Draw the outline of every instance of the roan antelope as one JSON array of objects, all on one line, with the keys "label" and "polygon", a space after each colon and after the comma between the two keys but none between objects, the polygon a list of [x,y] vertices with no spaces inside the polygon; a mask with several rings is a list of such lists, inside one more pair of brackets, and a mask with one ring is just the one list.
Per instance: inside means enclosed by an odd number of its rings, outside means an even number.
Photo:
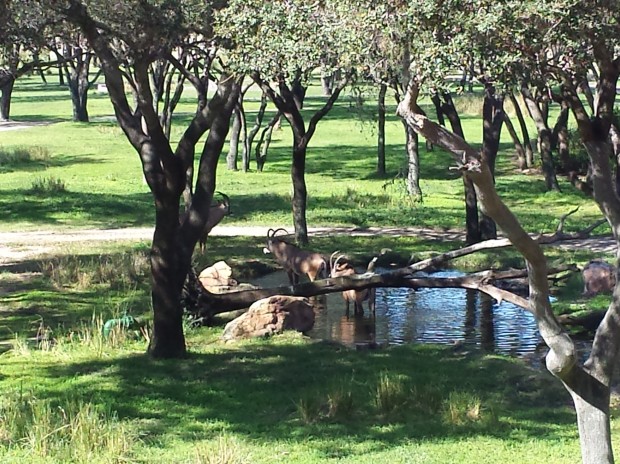
[{"label": "roan antelope", "polygon": [[210,206],[209,215],[205,227],[199,240],[199,244],[201,253],[204,253],[207,238],[212,229],[226,216],[231,213],[229,196],[219,191],[215,192],[223,198]]},{"label": "roan antelope", "polygon": [[279,237],[276,237],[276,232],[283,231],[288,234],[285,229],[269,229],[267,233],[267,239],[266,246],[262,251],[267,254],[271,253],[278,264],[282,266],[287,273],[291,285],[299,283],[300,276],[307,275],[310,281],[325,277],[327,272],[327,264],[325,259],[321,254],[301,249],[295,245],[290,243]]},{"label": "roan antelope", "polygon": [[[363,302],[368,301],[369,310],[374,314],[375,308],[376,289],[372,288],[360,290],[346,290],[342,292],[343,299],[345,300],[347,313],[348,315],[350,302],[353,302],[355,314],[363,314],[364,311]],[[330,256],[330,277],[333,278],[358,275],[352,265],[346,261],[346,256],[337,251]],[[369,273],[374,271],[374,267],[378,257],[374,257],[368,264],[367,271]]]}]

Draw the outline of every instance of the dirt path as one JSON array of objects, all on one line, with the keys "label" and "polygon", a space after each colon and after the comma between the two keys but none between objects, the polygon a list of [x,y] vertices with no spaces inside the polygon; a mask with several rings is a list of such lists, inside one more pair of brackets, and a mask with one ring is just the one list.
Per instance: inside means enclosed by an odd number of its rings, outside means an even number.
[{"label": "dirt path", "polygon": [[[64,245],[71,243],[86,242],[91,243],[117,241],[147,241],[151,239],[153,234],[153,228],[124,228],[120,229],[86,229],[58,231],[54,230],[48,230],[21,232],[0,232],[0,268],[7,265],[17,264],[22,261],[56,253],[62,249]],[[310,236],[320,236],[342,234],[357,236],[373,236],[378,235],[393,236],[414,235],[429,240],[464,241],[464,232],[459,230],[438,230],[423,228],[387,228],[371,227],[367,228],[325,227],[308,228]],[[596,236],[585,240],[576,240],[560,242],[553,245],[568,250],[588,249],[592,252],[593,258],[616,250],[612,236]],[[210,234],[214,236],[253,236],[262,237],[266,235],[268,227],[258,226],[216,226]]]},{"label": "dirt path", "polygon": [[50,121],[14,121],[10,120],[8,121],[0,121],[0,132],[7,131],[25,129],[33,127],[42,126],[48,125],[54,123]]}]

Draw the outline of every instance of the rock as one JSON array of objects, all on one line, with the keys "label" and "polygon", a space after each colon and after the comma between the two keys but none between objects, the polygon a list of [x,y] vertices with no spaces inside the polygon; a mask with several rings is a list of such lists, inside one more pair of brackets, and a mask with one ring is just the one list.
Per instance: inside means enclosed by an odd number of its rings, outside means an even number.
[{"label": "rock", "polygon": [[584,283],[584,295],[593,296],[603,292],[612,292],[616,282],[616,271],[615,266],[599,259],[596,259],[589,262],[584,268],[582,272],[582,275]]},{"label": "rock", "polygon": [[237,339],[268,336],[281,333],[285,330],[295,330],[303,333],[309,331],[314,325],[315,316],[313,308],[307,298],[276,295],[268,298],[261,299],[252,304],[246,313],[230,322],[224,328],[223,339],[227,341]]},{"label": "rock", "polygon": [[206,268],[199,274],[198,278],[205,289],[213,293],[222,293],[222,287],[226,287],[229,291],[231,287],[236,287],[238,284],[236,280],[232,278],[232,270],[228,264],[224,261],[220,261]]}]

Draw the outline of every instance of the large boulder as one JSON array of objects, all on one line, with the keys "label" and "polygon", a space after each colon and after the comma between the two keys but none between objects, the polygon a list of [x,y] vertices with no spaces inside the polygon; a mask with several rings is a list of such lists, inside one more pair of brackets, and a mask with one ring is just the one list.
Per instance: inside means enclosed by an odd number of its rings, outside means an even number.
[{"label": "large boulder", "polygon": [[211,266],[206,268],[199,274],[198,279],[206,290],[212,293],[222,293],[228,291],[238,285],[238,282],[232,278],[232,269],[225,261],[218,261]]},{"label": "large boulder", "polygon": [[593,296],[599,293],[608,292],[612,292],[616,282],[616,267],[604,261],[598,259],[590,261],[583,269],[582,274],[584,285],[583,294],[589,296]]},{"label": "large boulder", "polygon": [[263,337],[281,333],[285,330],[294,330],[304,333],[312,329],[315,319],[315,313],[307,298],[277,295],[259,300],[252,304],[246,313],[228,323],[225,327],[223,335],[223,340],[231,340],[256,337]]}]

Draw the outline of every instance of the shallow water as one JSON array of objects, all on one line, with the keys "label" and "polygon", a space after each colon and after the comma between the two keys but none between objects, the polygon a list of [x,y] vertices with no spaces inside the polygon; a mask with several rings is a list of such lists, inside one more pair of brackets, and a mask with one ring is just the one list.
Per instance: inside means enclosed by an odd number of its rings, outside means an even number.
[{"label": "shallow water", "polygon": [[[535,321],[531,314],[510,303],[504,302],[498,305],[493,299],[474,290],[458,289],[427,289],[415,290],[407,288],[378,288],[376,296],[376,311],[374,317],[370,314],[366,304],[364,316],[354,316],[352,306],[349,316],[345,310],[345,304],[340,293],[312,298],[316,314],[315,326],[309,335],[316,338],[337,341],[350,346],[369,345],[394,345],[413,343],[457,344],[490,352],[522,356],[535,352],[540,340]],[[258,279],[252,283],[265,287],[277,286],[287,282],[286,274],[279,272]],[[432,277],[452,277],[464,274],[454,271],[435,272]]]}]

